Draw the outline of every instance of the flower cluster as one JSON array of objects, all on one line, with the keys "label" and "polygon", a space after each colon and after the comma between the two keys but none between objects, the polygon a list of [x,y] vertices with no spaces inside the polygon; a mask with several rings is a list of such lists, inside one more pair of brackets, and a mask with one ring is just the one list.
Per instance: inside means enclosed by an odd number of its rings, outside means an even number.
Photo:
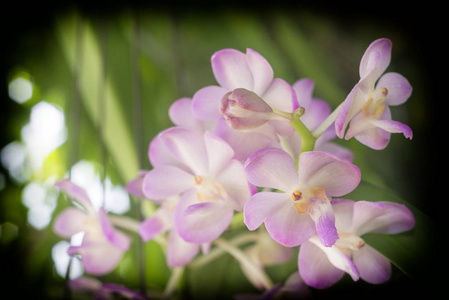
[{"label": "flower cluster", "polygon": [[[250,48],[244,53],[234,49],[224,49],[214,53],[211,59],[212,68],[217,84],[201,88],[190,98],[181,98],[170,105],[169,116],[174,126],[163,130],[149,144],[148,157],[153,169],[143,171],[126,185],[129,193],[157,204],[156,212],[139,224],[137,230],[143,241],[149,241],[166,233],[166,260],[170,267],[185,267],[201,252],[207,255],[214,246],[223,248],[240,262],[243,272],[256,287],[269,291],[273,285],[262,269],[264,265],[286,261],[291,256],[293,248],[299,246],[298,273],[306,285],[323,289],[334,284],[347,272],[353,280],[362,279],[371,283],[380,283],[389,280],[391,271],[388,259],[364,242],[363,235],[370,232],[390,234],[409,230],[414,227],[414,216],[408,208],[398,203],[358,201],[341,198],[357,188],[361,179],[361,171],[352,161],[353,155],[351,151],[333,142],[335,138],[346,139],[354,138],[372,149],[383,149],[388,145],[391,133],[401,133],[408,138],[412,138],[412,131],[407,125],[392,120],[389,106],[402,104],[410,97],[412,88],[404,77],[396,73],[384,73],[390,61],[392,43],[387,39],[379,39],[369,45],[360,63],[360,79],[343,102],[332,112],[331,107],[323,100],[312,97],[315,82],[305,78],[291,84],[275,76],[272,67],[262,55]],[[83,244],[69,251],[80,254],[87,272],[93,274],[105,273],[111,270],[129,246],[129,238],[113,228],[104,211],[93,212],[84,194],[66,180],[57,185],[84,206],[85,213],[69,207],[56,221],[56,232],[67,237],[78,231],[85,230]],[[235,218],[242,214],[247,229],[258,233],[251,246],[244,252],[221,237]]]}]

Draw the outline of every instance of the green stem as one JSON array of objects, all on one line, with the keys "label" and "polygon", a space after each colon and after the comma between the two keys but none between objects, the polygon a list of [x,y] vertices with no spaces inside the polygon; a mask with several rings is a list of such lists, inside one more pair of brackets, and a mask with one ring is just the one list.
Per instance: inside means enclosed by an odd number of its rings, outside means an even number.
[{"label": "green stem", "polygon": [[246,267],[246,268],[253,276],[257,277],[257,281],[267,290],[273,287],[273,283],[266,273],[265,273],[263,269],[259,268],[251,261],[248,258],[241,250],[230,243],[224,239],[218,237],[214,242],[217,246],[221,248],[232,256],[241,264]]},{"label": "green stem", "polygon": [[[293,117],[291,122],[291,126],[296,130],[301,137],[301,144],[300,153],[307,151],[312,151],[314,148],[316,139],[315,138],[309,130],[302,122],[299,118],[300,117]],[[294,113],[293,116],[295,115]]]}]

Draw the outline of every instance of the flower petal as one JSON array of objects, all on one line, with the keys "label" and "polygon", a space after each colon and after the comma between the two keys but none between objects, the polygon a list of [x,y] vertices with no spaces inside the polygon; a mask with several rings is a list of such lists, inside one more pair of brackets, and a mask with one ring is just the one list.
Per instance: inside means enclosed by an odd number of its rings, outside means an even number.
[{"label": "flower petal", "polygon": [[242,165],[239,161],[235,160],[231,160],[225,169],[217,175],[216,180],[218,183],[222,185],[226,192],[232,203],[232,208],[237,211],[241,211],[244,205],[251,195],[250,187],[248,182]]},{"label": "flower petal", "polygon": [[270,85],[266,91],[261,96],[265,102],[273,108],[286,112],[292,113],[298,106],[298,104],[295,91],[294,91],[293,87],[284,80],[279,78],[275,78]]},{"label": "flower petal", "polygon": [[355,165],[332,154],[325,152],[317,151],[303,152],[299,158],[298,167],[299,181],[304,184],[310,187],[316,187],[324,189],[327,196],[341,196],[350,192],[356,188],[360,181],[361,177],[360,169]]},{"label": "flower petal", "polygon": [[332,286],[342,278],[345,273],[344,271],[334,266],[329,260],[326,254],[318,247],[311,242],[307,242],[302,244],[299,251],[298,260],[298,266],[299,272],[306,284],[315,288],[323,289]]},{"label": "flower petal", "polygon": [[331,203],[326,199],[315,198],[311,199],[312,205],[312,211],[310,215],[315,222],[317,234],[321,242],[324,246],[329,247],[333,245],[339,237],[337,231],[335,224],[335,219]]},{"label": "flower petal", "polygon": [[204,135],[204,139],[206,147],[208,163],[209,172],[208,173],[209,176],[214,177],[227,166],[233,157],[234,156],[234,152],[230,145],[228,144],[214,133],[207,131]]},{"label": "flower petal", "polygon": [[225,201],[211,202],[206,202],[198,203],[196,195],[196,191],[193,189],[183,194],[175,209],[174,216],[175,226],[179,234],[185,241],[193,243],[206,243],[215,239],[221,235],[231,222],[233,215],[233,209],[227,205]]},{"label": "flower petal", "polygon": [[391,72],[383,75],[379,80],[376,87],[383,87],[387,89],[388,93],[384,102],[389,105],[399,105],[405,103],[410,96],[412,92],[412,88],[410,84],[407,79],[398,73]]},{"label": "flower petal", "polygon": [[200,120],[217,120],[222,118],[219,109],[220,102],[225,94],[230,91],[228,89],[218,86],[207,86],[197,91],[193,96],[192,101],[192,109],[194,117]]},{"label": "flower petal", "polygon": [[129,247],[131,243],[131,238],[123,233],[115,229],[109,219],[104,209],[100,207],[99,214],[99,219],[101,227],[103,231],[103,233],[109,242],[110,243],[116,247],[123,251],[126,251]]},{"label": "flower petal", "polygon": [[198,132],[191,129],[180,127],[173,127],[163,131],[158,137],[172,156],[176,158],[191,170],[195,174],[206,174],[208,169],[207,153],[205,147],[204,136]]},{"label": "flower petal", "polygon": [[74,254],[74,250],[75,252],[82,255],[81,260],[84,268],[87,273],[94,275],[103,275],[108,273],[112,271],[117,265],[120,261],[122,257],[123,253],[120,249],[106,242],[100,243],[90,243],[86,245],[78,247],[71,247],[72,249],[69,248],[69,253]]},{"label": "flower petal", "polygon": [[412,139],[413,135],[413,133],[410,127],[404,124],[397,121],[390,120],[384,119],[386,120],[371,120],[372,123],[379,128],[391,133],[403,133],[403,135],[407,138]]},{"label": "flower petal", "polygon": [[354,204],[354,212],[352,233],[353,232],[360,236],[368,232],[385,233],[397,233],[410,230],[415,226],[415,219],[411,211],[404,205],[398,203],[382,201],[381,202],[359,201]]},{"label": "flower petal", "polygon": [[316,233],[315,224],[309,215],[305,213],[298,213],[295,208],[291,200],[289,201],[283,201],[281,205],[275,210],[268,214],[265,221],[265,225],[268,232],[273,239],[282,245],[289,247],[295,247],[305,242]]},{"label": "flower petal", "polygon": [[385,282],[389,280],[391,276],[391,266],[390,262],[387,258],[377,251],[368,245],[366,244],[362,249],[353,252],[353,260],[358,269],[360,273],[360,277],[365,281],[372,284],[379,284]]},{"label": "flower petal", "polygon": [[251,72],[253,79],[253,90],[257,95],[262,95],[267,88],[270,84],[273,79],[273,75],[274,73],[272,68],[268,61],[260,54],[252,49],[247,49],[246,56],[248,67]]},{"label": "flower petal", "polygon": [[377,80],[380,76],[386,69],[390,63],[391,55],[392,44],[390,40],[386,38],[382,38],[376,40],[369,45],[364,54],[361,60],[359,69],[360,77],[362,80],[369,76],[371,77],[370,81]]},{"label": "flower petal", "polygon": [[312,95],[314,88],[314,81],[310,79],[306,78],[303,78],[295,82],[292,86],[296,94],[299,105],[299,106],[307,108],[310,104],[312,100]]},{"label": "flower petal", "polygon": [[289,197],[284,193],[266,192],[261,192],[254,195],[245,203],[244,210],[244,222],[249,230],[254,230],[258,228],[266,219],[270,214],[278,210]]},{"label": "flower petal", "polygon": [[200,244],[186,242],[179,236],[175,229],[174,229],[169,232],[168,238],[167,253],[167,263],[169,267],[178,267],[183,266],[189,263],[198,253],[200,248]]},{"label": "flower petal", "polygon": [[143,183],[143,179],[147,172],[145,170],[145,173],[143,173],[139,176],[136,178],[132,180],[127,183],[126,188],[127,192],[132,195],[141,198],[146,198],[143,192],[142,187]]},{"label": "flower petal", "polygon": [[188,189],[193,187],[193,180],[194,176],[178,168],[171,166],[160,166],[148,172],[144,177],[142,186],[143,192],[146,198],[154,200],[163,200],[167,198],[178,194],[183,192]]},{"label": "flower petal", "polygon": [[80,232],[84,230],[83,221],[88,217],[85,213],[78,209],[73,207],[69,207],[62,211],[56,218],[54,222],[53,227],[55,233],[65,238],[69,238],[76,233]]},{"label": "flower petal", "polygon": [[262,187],[274,188],[286,192],[291,192],[298,184],[298,177],[294,162],[290,155],[286,152],[280,149],[274,148],[266,148],[256,152],[249,157],[244,166],[248,179],[248,181],[257,186]]},{"label": "flower petal", "polygon": [[139,229],[139,234],[144,242],[149,241],[157,235],[164,232],[169,229],[173,227],[172,220],[173,216],[171,214],[168,210],[163,208],[159,208],[151,217],[145,220],[140,224]]},{"label": "flower petal", "polygon": [[92,205],[90,200],[85,190],[80,187],[72,182],[68,179],[64,179],[64,180],[59,181],[54,185],[57,187],[64,193],[71,197],[78,202],[83,205],[86,209],[90,210],[92,209]]},{"label": "flower petal", "polygon": [[212,67],[214,75],[218,83],[229,91],[239,88],[245,88],[252,91],[254,86],[253,76],[247,62],[247,58],[245,54],[235,49],[224,49],[214,53],[211,59]]},{"label": "flower petal", "polygon": [[192,109],[192,105],[193,99],[185,97],[177,100],[170,106],[169,111],[169,116],[171,120],[174,124],[178,126],[182,126],[196,130],[200,132],[204,130],[204,125],[201,121],[194,117]]}]

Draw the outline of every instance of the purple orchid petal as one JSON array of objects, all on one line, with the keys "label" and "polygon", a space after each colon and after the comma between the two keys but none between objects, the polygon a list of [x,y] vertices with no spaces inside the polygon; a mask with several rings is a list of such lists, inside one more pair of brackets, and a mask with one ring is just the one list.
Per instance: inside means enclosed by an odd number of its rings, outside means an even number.
[{"label": "purple orchid petal", "polygon": [[389,120],[384,120],[371,120],[372,123],[379,128],[391,133],[403,133],[403,135],[407,138],[412,139],[413,135],[413,133],[410,127],[404,124],[397,121]]},{"label": "purple orchid petal", "polygon": [[347,199],[339,198],[334,198],[331,202],[334,213],[335,219],[335,224],[337,229],[343,232],[352,232],[352,222],[354,211],[354,205],[355,201]]},{"label": "purple orchid petal", "polygon": [[172,156],[166,148],[159,137],[163,132],[160,132],[156,137],[151,140],[148,151],[148,157],[150,162],[153,167],[157,167],[163,165],[171,165],[180,167],[180,163],[179,160]]},{"label": "purple orchid petal", "polygon": [[275,188],[287,192],[291,192],[298,185],[298,177],[294,162],[290,155],[281,149],[273,148],[267,148],[260,150],[250,156],[246,162],[244,167],[248,178],[248,181],[257,186],[262,187]]},{"label": "purple orchid petal", "polygon": [[132,180],[127,183],[126,188],[127,192],[132,195],[141,198],[146,198],[145,194],[143,192],[142,187],[143,183],[143,179],[147,172],[143,173],[145,174],[141,174],[144,176],[140,176]]},{"label": "purple orchid petal", "polygon": [[231,146],[229,145],[222,139],[215,134],[209,131],[204,134],[204,139],[206,147],[208,164],[209,176],[214,177],[226,167],[234,156],[234,152]]},{"label": "purple orchid petal", "polygon": [[359,69],[360,77],[363,80],[370,76],[369,81],[374,82],[379,78],[382,73],[384,73],[390,62],[391,54],[392,44],[390,40],[385,38],[381,38],[376,40],[369,45],[364,54],[361,60]]},{"label": "purple orchid petal", "polygon": [[262,95],[267,88],[272,82],[274,73],[272,68],[268,61],[259,53],[251,49],[247,49],[246,55],[246,59],[248,66],[253,78],[253,90],[257,95]]},{"label": "purple orchid petal", "polygon": [[175,230],[171,230],[168,237],[167,252],[167,263],[169,267],[178,267],[187,265],[198,253],[200,248],[200,244],[192,243],[187,242],[182,239]]},{"label": "purple orchid petal", "polygon": [[242,165],[239,161],[235,160],[231,160],[226,167],[216,178],[217,182],[222,185],[228,196],[231,203],[232,208],[237,211],[241,211],[246,201],[250,198],[251,194],[250,188]]},{"label": "purple orchid petal", "polygon": [[177,100],[170,106],[169,111],[169,116],[171,120],[174,124],[178,126],[182,126],[196,130],[200,132],[204,131],[205,127],[203,122],[194,117],[192,109],[192,105],[193,99],[185,97]]},{"label": "purple orchid petal", "polygon": [[261,192],[254,195],[245,203],[244,210],[244,222],[249,230],[254,230],[258,228],[266,219],[271,213],[277,211],[281,205],[282,206],[284,202],[289,202],[288,197],[285,193],[265,192]]},{"label": "purple orchid petal", "polygon": [[69,238],[73,235],[84,230],[83,221],[88,217],[85,213],[78,209],[73,207],[69,207],[60,213],[56,218],[54,222],[53,228],[56,234],[60,235],[60,236],[65,238]]},{"label": "purple orchid petal", "polygon": [[363,248],[357,251],[353,251],[353,260],[358,269],[360,273],[360,277],[365,281],[372,284],[378,284],[383,283],[389,280],[391,276],[391,266],[390,262],[387,258],[371,247],[365,244]]},{"label": "purple orchid petal", "polygon": [[296,94],[299,105],[299,106],[307,108],[310,104],[312,100],[312,93],[314,89],[314,85],[315,85],[313,80],[306,78],[296,81],[292,86]]},{"label": "purple orchid petal", "polygon": [[318,151],[303,152],[299,158],[298,167],[299,181],[310,187],[317,187],[323,189],[328,196],[341,196],[350,192],[356,188],[360,181],[361,177],[360,169],[350,162],[342,159],[330,153]]},{"label": "purple orchid petal", "polygon": [[99,213],[99,219],[101,227],[103,231],[103,233],[109,242],[116,247],[123,251],[126,251],[129,247],[131,243],[131,238],[123,233],[115,229],[109,219],[106,213],[103,208],[100,208]]},{"label": "purple orchid petal", "polygon": [[309,215],[304,213],[298,213],[294,208],[294,204],[290,201],[283,201],[281,205],[276,208],[276,210],[269,212],[269,213],[265,220],[265,225],[268,232],[273,239],[282,245],[289,247],[295,247],[305,242],[316,233],[315,224]]},{"label": "purple orchid petal", "polygon": [[313,198],[315,199],[311,199],[312,205],[312,211],[310,214],[316,225],[316,231],[321,243],[326,247],[329,247],[333,245],[339,237],[337,231],[335,224],[335,219],[332,206],[330,202],[326,199]]},{"label": "purple orchid petal", "polygon": [[336,135],[341,139],[343,139],[347,126],[353,115],[351,108],[355,100],[358,93],[358,89],[357,84],[351,91],[341,105],[340,109],[338,113],[334,125],[335,123],[335,127]]},{"label": "purple orchid petal", "polygon": [[173,223],[172,219],[173,217],[172,212],[168,209],[163,208],[159,208],[151,217],[145,220],[140,224],[139,229],[139,234],[144,242],[148,241],[152,239],[157,235],[166,231],[173,227]]},{"label": "purple orchid petal", "polygon": [[222,118],[219,109],[220,102],[223,97],[229,90],[225,88],[218,86],[208,86],[199,90],[193,95],[192,102],[192,109],[194,117],[203,120],[217,120]]},{"label": "purple orchid petal", "polygon": [[[316,146],[315,150],[320,151],[322,151],[330,153],[344,160],[346,160],[352,162],[354,158],[354,153],[350,150],[338,144],[328,142],[318,146]],[[317,141],[316,145],[317,143],[318,145],[318,139]]]},{"label": "purple orchid petal", "polygon": [[306,126],[309,130],[313,130],[327,118],[331,114],[331,109],[328,103],[323,100],[319,99],[313,99],[309,105],[304,107],[306,112],[301,118],[302,121]]},{"label": "purple orchid petal", "polygon": [[[218,83],[229,91],[239,88],[245,88],[249,90],[253,90],[254,84],[253,76],[247,62],[247,58],[245,54],[235,49],[224,49],[214,53],[211,59],[212,67],[214,75]],[[251,59],[254,60],[258,58],[254,57]]]},{"label": "purple orchid petal", "polygon": [[179,234],[185,241],[193,243],[206,243],[215,239],[221,235],[231,222],[233,215],[233,209],[227,205],[225,201],[197,203],[196,191],[193,189],[184,193],[174,211],[174,216],[175,226]]},{"label": "purple orchid petal", "polygon": [[248,132],[244,131],[235,130],[229,127],[223,119],[217,121],[216,130],[215,129],[216,134],[222,138],[233,148],[235,153],[234,158],[240,161],[245,161],[250,155],[256,151],[268,146],[272,140],[265,134],[253,131]]},{"label": "purple orchid petal", "polygon": [[298,103],[296,98],[296,94],[292,86],[284,80],[279,78],[275,78],[270,85],[266,91],[261,96],[266,103],[271,107],[285,112],[292,112],[298,107]]},{"label": "purple orchid petal", "polygon": [[68,179],[64,179],[64,180],[59,181],[54,185],[57,187],[64,193],[71,197],[82,205],[88,210],[92,210],[92,205],[90,200],[85,190],[80,187],[72,182]]},{"label": "purple orchid petal", "polygon": [[191,170],[195,174],[206,174],[208,169],[207,154],[203,135],[191,129],[180,127],[173,127],[163,131],[159,136],[160,141],[164,144],[167,150],[171,155],[175,157]]},{"label": "purple orchid petal", "polygon": [[385,101],[385,103],[391,106],[394,105],[399,105],[405,103],[410,96],[412,92],[412,88],[410,84],[407,79],[398,73],[391,72],[383,75],[379,80],[376,87],[386,88],[388,91]]},{"label": "purple orchid petal", "polygon": [[163,200],[167,198],[178,194],[183,192],[188,189],[193,187],[194,184],[193,181],[194,176],[178,168],[171,166],[160,166],[148,172],[146,176],[144,177],[142,186],[144,195],[149,199],[156,200]]},{"label": "purple orchid petal", "polygon": [[344,276],[345,272],[339,268],[335,267],[329,260],[326,254],[317,246],[311,242],[307,242],[302,244],[299,251],[298,260],[298,266],[299,272],[306,284],[315,288],[322,289],[327,288],[333,285],[337,282]]},{"label": "purple orchid petal", "polygon": [[368,232],[387,233],[397,233],[410,230],[415,226],[415,218],[411,211],[404,205],[392,202],[387,202],[383,201],[379,202],[359,201],[354,204],[354,212],[352,232],[356,232],[360,236]]},{"label": "purple orchid petal", "polygon": [[73,248],[69,252],[73,254],[76,253],[81,255],[81,260],[84,268],[87,273],[94,275],[103,275],[108,273],[112,271],[117,265],[120,261],[123,255],[123,251],[116,247],[106,242],[94,242],[87,245],[79,247],[70,247]]}]

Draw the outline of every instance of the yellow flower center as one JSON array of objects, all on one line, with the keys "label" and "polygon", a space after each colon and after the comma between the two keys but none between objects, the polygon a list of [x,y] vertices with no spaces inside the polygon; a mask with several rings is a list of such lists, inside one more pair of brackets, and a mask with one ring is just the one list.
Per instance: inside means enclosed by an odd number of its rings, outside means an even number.
[{"label": "yellow flower center", "polygon": [[214,180],[210,178],[203,176],[197,176],[193,179],[197,192],[196,194],[199,202],[214,202],[223,199],[227,198],[227,194],[223,186]]},{"label": "yellow flower center", "polygon": [[377,89],[373,91],[371,97],[367,100],[363,106],[362,111],[363,116],[370,118],[377,119],[379,119],[385,109],[385,105],[384,102],[388,94],[388,90],[387,89],[383,87],[384,88]]}]

